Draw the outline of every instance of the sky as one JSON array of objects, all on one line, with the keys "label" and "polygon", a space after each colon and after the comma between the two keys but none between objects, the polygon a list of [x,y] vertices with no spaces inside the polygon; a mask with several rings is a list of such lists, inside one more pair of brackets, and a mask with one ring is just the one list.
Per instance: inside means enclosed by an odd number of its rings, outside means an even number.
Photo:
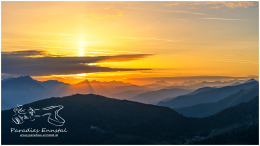
[{"label": "sky", "polygon": [[38,80],[48,80],[53,79],[73,84],[87,79],[91,80],[108,81],[114,80],[142,84],[153,82],[157,80],[196,77],[205,77],[219,80],[229,78],[258,78],[259,70],[259,2],[241,1],[224,2],[204,1],[194,2],[162,1],[143,2],[133,1],[97,2],[81,1],[76,2],[48,1],[1,1],[1,52],[2,78],[29,75]]}]

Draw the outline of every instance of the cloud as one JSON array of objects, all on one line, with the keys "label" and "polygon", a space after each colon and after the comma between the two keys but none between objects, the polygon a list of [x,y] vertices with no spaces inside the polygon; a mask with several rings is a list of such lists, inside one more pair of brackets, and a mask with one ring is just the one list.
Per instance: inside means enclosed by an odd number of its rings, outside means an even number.
[{"label": "cloud", "polygon": [[46,51],[40,50],[24,50],[22,51],[18,51],[6,52],[2,52],[2,55],[6,55],[16,57],[36,57],[51,56],[56,56],[51,54]]},{"label": "cloud", "polygon": [[213,9],[218,9],[222,7],[231,8],[231,9],[238,8],[246,8],[254,6],[257,6],[258,4],[258,3],[256,0],[255,2],[251,1],[195,1],[191,2],[169,2],[163,5],[166,6],[174,6],[183,4],[183,5],[187,4],[193,6],[201,5],[204,6],[208,6]]},{"label": "cloud", "polygon": [[1,80],[8,79],[6,78],[11,78],[18,77],[18,76],[10,74],[5,73],[1,73]]},{"label": "cloud", "polygon": [[156,77],[140,78],[129,78],[129,80],[137,80],[141,81],[139,80],[153,81],[164,80],[176,82],[179,81],[188,81],[192,80],[199,81],[215,81],[226,80],[243,79],[248,79],[253,78],[258,79],[258,76],[250,76],[240,77],[224,76],[180,76],[178,77]]},{"label": "cloud", "polygon": [[112,56],[80,57],[72,57],[56,56],[45,51],[31,50],[27,50],[25,51],[2,52],[2,73],[20,75],[44,76],[53,75],[53,74],[57,75],[62,74],[77,74],[82,73],[103,72],[126,71],[144,70],[148,70],[150,69],[137,68],[133,69],[123,68],[115,68],[96,66],[91,66],[86,64],[92,63],[105,62],[115,62],[130,61],[139,59],[147,57],[152,54],[125,54]]},{"label": "cloud", "polygon": [[229,56],[242,57],[246,56],[248,55],[238,54],[236,55],[227,55]]},{"label": "cloud", "polygon": [[121,18],[121,17],[123,13],[123,11],[120,11],[122,10],[107,7],[101,10],[97,13],[96,11],[95,13],[93,12],[89,14],[90,19],[89,17],[86,21],[97,20],[109,19],[110,18],[114,19]]},{"label": "cloud", "polygon": [[118,11],[117,13],[111,14],[102,14],[92,13],[88,14],[92,17],[90,18],[99,19],[114,18],[117,18],[123,15],[122,14],[123,11]]},{"label": "cloud", "polygon": [[152,54],[122,54],[124,55],[110,56],[102,56],[102,60],[98,61],[99,62],[120,62],[127,61],[136,60],[150,56]]},{"label": "cloud", "polygon": [[184,13],[189,14],[201,15],[205,15],[207,14],[197,12],[183,11],[174,10],[170,10],[156,9],[151,9],[143,8],[131,7],[127,7],[125,8],[132,9],[141,10],[156,11],[160,12],[173,13],[182,13],[186,14]]},{"label": "cloud", "polygon": [[132,37],[126,36],[119,36],[117,37],[129,39],[142,40],[153,40],[164,41],[171,42],[175,42],[175,41],[168,39],[152,38],[138,37],[134,37],[130,36]]},{"label": "cloud", "polygon": [[197,18],[199,19],[212,20],[221,20],[228,21],[232,21],[245,20],[243,19],[236,19],[222,18]]},{"label": "cloud", "polygon": [[246,1],[199,1],[197,2],[190,2],[190,5],[200,5],[211,6],[211,8],[215,9],[219,9],[221,7],[225,7],[230,8],[232,9],[241,7],[242,8],[247,8],[249,7],[258,5],[258,2]]},{"label": "cloud", "polygon": [[255,64],[259,64],[259,61],[257,60],[253,61],[255,60],[248,60],[234,59],[224,59],[218,58],[220,59],[213,59],[209,61],[225,62],[228,62],[241,63]]},{"label": "cloud", "polygon": [[167,6],[171,6],[180,5],[180,3],[178,2],[170,2],[164,5]]}]

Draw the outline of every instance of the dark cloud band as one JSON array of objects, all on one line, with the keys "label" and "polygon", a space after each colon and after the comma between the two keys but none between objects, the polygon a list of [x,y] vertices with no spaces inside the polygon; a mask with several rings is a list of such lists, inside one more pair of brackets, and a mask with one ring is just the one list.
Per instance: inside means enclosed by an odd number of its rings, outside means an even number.
[{"label": "dark cloud band", "polygon": [[[27,75],[38,76],[58,74],[77,74],[82,73],[103,72],[124,71],[147,70],[147,69],[138,68],[134,69],[122,68],[115,68],[96,66],[91,66],[87,65],[88,63],[107,62],[118,62],[135,60],[147,57],[152,54],[127,54],[112,56],[107,56],[85,57],[68,57],[54,56],[43,51],[31,50],[26,51],[2,52],[2,73],[21,75]],[[40,55],[43,57],[27,57],[30,56],[35,56]]]}]

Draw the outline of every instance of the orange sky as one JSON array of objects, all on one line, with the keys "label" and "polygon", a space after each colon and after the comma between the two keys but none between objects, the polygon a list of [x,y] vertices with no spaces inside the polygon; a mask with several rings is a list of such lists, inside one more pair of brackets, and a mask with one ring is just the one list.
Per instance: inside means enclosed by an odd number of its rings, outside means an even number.
[{"label": "orange sky", "polygon": [[[44,51],[44,56],[34,54],[28,57],[60,57],[109,56],[122,55],[116,58],[103,59],[99,61],[85,64],[86,66],[111,68],[115,71],[108,71],[101,69],[101,71],[78,72],[71,74],[66,72],[57,74],[32,74],[34,78],[39,80],[56,79],[65,82],[74,84],[85,79],[105,81],[114,80],[121,80],[127,82],[139,83],[129,79],[134,78],[170,77],[187,76],[228,76],[235,77],[258,76],[259,56],[258,2],[119,2],[64,2],[60,1],[56,2],[34,2],[32,1],[24,2],[1,1],[2,32],[1,48],[3,52],[33,50]],[[2,69],[2,73],[15,76],[29,74],[25,71],[16,74],[15,69],[10,71],[7,67]],[[140,57],[133,56],[127,57],[123,55],[135,55],[142,54],[147,54]],[[6,62],[2,58],[2,67]],[[5,66],[12,67],[12,63]],[[128,71],[124,70],[115,70],[118,69],[128,69]],[[44,67],[48,68],[47,63]]]}]

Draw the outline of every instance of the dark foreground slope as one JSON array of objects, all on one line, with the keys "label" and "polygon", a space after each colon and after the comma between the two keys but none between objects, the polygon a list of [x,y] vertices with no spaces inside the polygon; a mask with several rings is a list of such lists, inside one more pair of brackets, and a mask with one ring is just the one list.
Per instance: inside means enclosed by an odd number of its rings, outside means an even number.
[{"label": "dark foreground slope", "polygon": [[[258,117],[259,113],[259,107],[258,102],[259,104],[259,99],[257,95],[256,97],[252,99],[248,102],[246,103],[242,103],[236,106],[229,108],[226,109],[220,112],[215,115],[204,118],[204,122],[209,123],[213,120],[219,121],[220,126],[221,125],[225,123],[229,123],[231,119],[236,119],[237,121],[238,122],[226,127],[224,125],[222,128],[216,129],[214,131],[210,137],[208,137],[198,140],[194,140],[190,141],[190,144],[229,144],[227,145],[234,144],[259,144],[259,123],[258,119],[254,119],[254,117]],[[243,121],[248,121],[246,122],[241,122]],[[238,124],[238,123],[242,123],[243,124]]]},{"label": "dark foreground slope", "polygon": [[[196,136],[205,137],[211,137],[213,131],[217,131],[224,127],[229,127],[236,124],[250,123],[248,122],[258,123],[258,97],[256,97],[242,106],[237,109],[236,106],[231,108],[229,112],[224,111],[210,117],[201,119],[195,118],[188,118],[181,115],[171,109],[166,107],[162,107],[123,100],[113,99],[91,94],[85,95],[76,94],[71,96],[60,98],[51,98],[24,105],[24,107],[41,108],[57,105],[63,105],[64,107],[58,114],[67,121],[63,126],[53,126],[47,122],[47,117],[38,118],[34,121],[27,121],[20,125],[10,122],[14,113],[12,110],[2,111],[2,144],[184,144],[191,140]],[[29,129],[27,128],[38,129],[44,128],[51,129],[65,128],[69,132],[63,133],[57,133],[59,137],[41,137],[37,138],[33,137],[20,137],[20,133],[11,133],[11,128],[22,129]],[[25,134],[31,134],[29,132]]]}]

